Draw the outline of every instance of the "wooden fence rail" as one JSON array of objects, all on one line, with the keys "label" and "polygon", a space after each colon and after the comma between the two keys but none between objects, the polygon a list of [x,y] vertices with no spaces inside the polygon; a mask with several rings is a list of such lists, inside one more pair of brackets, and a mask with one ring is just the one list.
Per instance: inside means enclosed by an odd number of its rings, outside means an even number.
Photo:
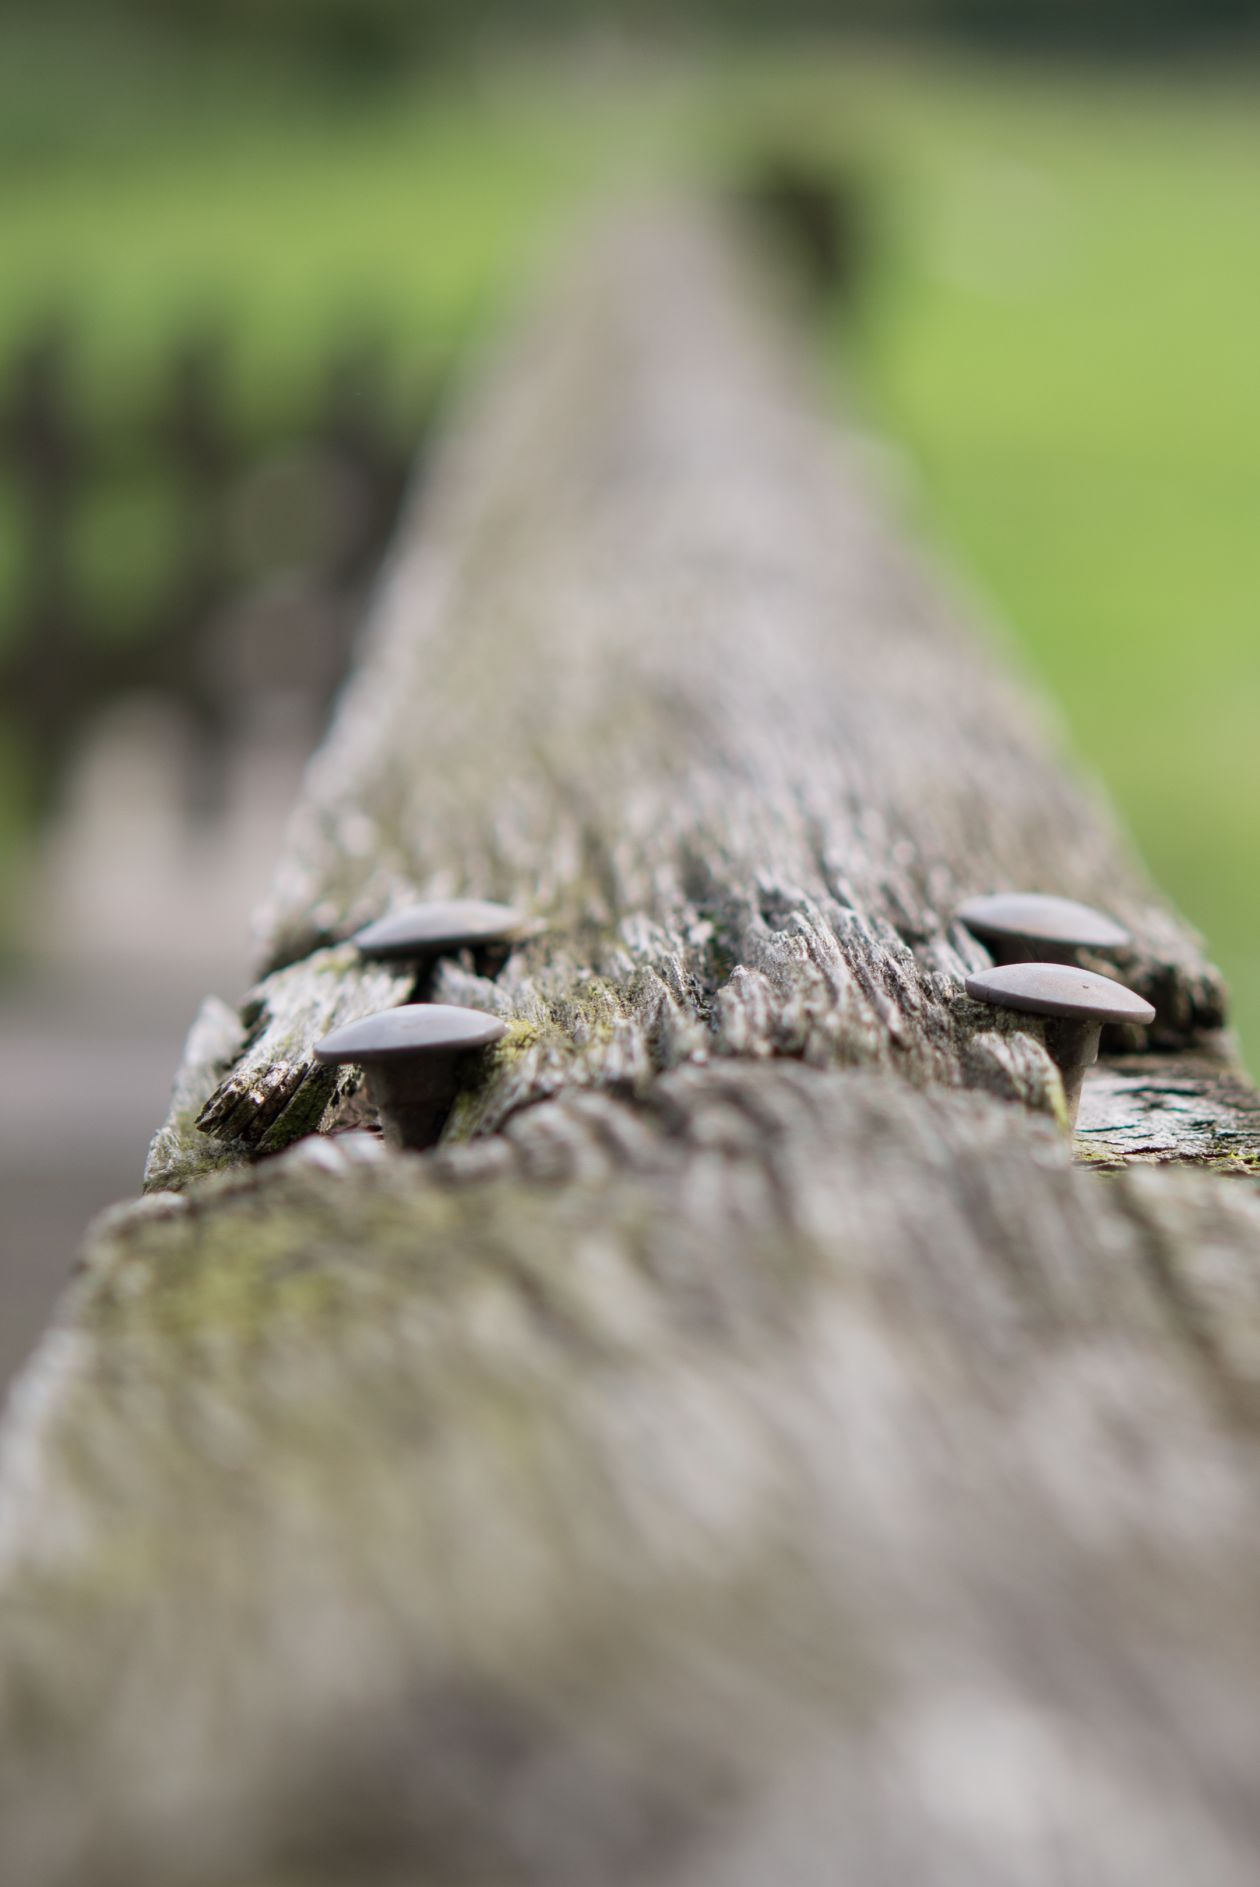
[{"label": "wooden fence rail", "polygon": [[[1230,1056],[1219,978],[1136,865],[1104,806],[1065,772],[1055,736],[998,647],[965,627],[880,509],[862,452],[824,416],[730,231],[684,207],[624,221],[560,285],[468,406],[398,544],[360,667],[311,775],[264,922],[267,973],[241,1013],[206,1005],[150,1160],[149,1195],[96,1228],[81,1277],[10,1410],[0,1494],[0,1873],[29,1887],[611,1887],[834,1887],[838,1885],[1251,1887],[1260,1866],[1260,1110]],[[364,1095],[311,1056],[329,1026],[412,995],[412,973],[359,961],[353,928],[421,895],[506,898],[535,921],[501,966],[448,957],[424,994],[499,1015],[508,1034],[432,1154],[396,1154],[362,1131]],[[1002,886],[1062,891],[1113,910],[1135,938],[1121,973],[1157,1005],[1151,1031],[1107,1046],[1073,1158],[1042,1033],[964,995],[986,952],[952,920],[961,896]]]}]

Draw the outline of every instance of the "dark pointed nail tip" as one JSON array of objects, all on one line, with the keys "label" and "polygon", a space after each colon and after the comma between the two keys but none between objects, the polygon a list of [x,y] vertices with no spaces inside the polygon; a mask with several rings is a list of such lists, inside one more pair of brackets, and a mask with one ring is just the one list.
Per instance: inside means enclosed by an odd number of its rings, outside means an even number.
[{"label": "dark pointed nail tip", "polygon": [[383,1011],[348,1024],[322,1039],[313,1050],[316,1061],[326,1064],[351,1064],[360,1066],[436,1054],[472,1052],[491,1047],[503,1038],[507,1027],[497,1018],[477,1010],[438,1004],[414,1004]]},{"label": "dark pointed nail tip", "polygon": [[1092,1021],[1146,1025],[1155,1019],[1155,1009],[1145,998],[1111,978],[1064,964],[1021,963],[993,969],[965,977],[966,993],[981,1002],[1021,1012],[1086,1022]]}]

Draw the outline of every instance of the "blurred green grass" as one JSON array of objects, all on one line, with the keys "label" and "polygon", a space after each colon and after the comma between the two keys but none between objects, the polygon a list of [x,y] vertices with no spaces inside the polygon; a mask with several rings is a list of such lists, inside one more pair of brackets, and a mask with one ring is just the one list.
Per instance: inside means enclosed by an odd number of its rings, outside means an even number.
[{"label": "blurred green grass", "polygon": [[[902,446],[914,468],[918,522],[1007,621],[1063,711],[1079,750],[1117,797],[1157,878],[1207,934],[1235,989],[1237,1015],[1254,1061],[1260,1057],[1260,936],[1251,881],[1260,779],[1260,215],[1260,88],[1234,76],[1142,77],[947,64],[839,53],[752,63],[732,59],[630,85],[596,63],[578,71],[478,69],[342,96],[279,69],[107,39],[67,46],[31,29],[0,61],[1,356],[43,308],[62,305],[82,314],[86,395],[98,425],[117,423],[152,393],[153,364],[189,322],[222,318],[237,339],[233,388],[243,429],[265,438],[300,401],[331,337],[364,322],[404,343],[418,390],[498,310],[557,218],[624,175],[671,164],[737,169],[757,150],[802,150],[868,180],[874,209],[873,269],[856,320],[832,324],[829,345],[838,391]],[[163,502],[140,478],[85,523],[85,555],[105,595],[148,579]],[[14,555],[12,509],[0,492],[0,590],[7,591]]]}]

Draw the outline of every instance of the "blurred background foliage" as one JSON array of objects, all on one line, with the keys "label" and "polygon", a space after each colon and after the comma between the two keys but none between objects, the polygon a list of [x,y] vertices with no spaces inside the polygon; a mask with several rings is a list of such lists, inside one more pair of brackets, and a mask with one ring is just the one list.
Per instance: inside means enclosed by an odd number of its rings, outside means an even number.
[{"label": "blurred background foliage", "polygon": [[[74,396],[90,437],[111,442],[74,531],[76,578],[92,601],[85,632],[120,639],[161,589],[171,527],[170,468],[150,447],[162,364],[189,329],[212,322],[226,335],[232,435],[258,453],[301,436],[327,353],[346,334],[372,332],[388,360],[385,401],[407,439],[562,223],[626,182],[669,171],[739,181],[769,159],[799,161],[859,192],[868,268],[854,305],[823,310],[819,353],[840,400],[884,446],[882,461],[911,515],[1013,631],[1065,712],[1078,747],[1118,798],[1158,878],[1206,932],[1230,977],[1253,1060],[1260,1055],[1260,933],[1251,882],[1260,776],[1260,44],[1254,5],[1238,0],[744,0],[686,7],[653,0],[600,9],[569,0],[226,0],[46,0],[4,12],[0,86],[0,364],[54,315],[71,325]],[[30,834],[23,725],[11,711],[0,732],[0,836],[13,862]],[[0,651],[17,631],[25,520],[12,480],[0,483]]]},{"label": "blurred background foliage", "polygon": [[[620,31],[679,34],[699,26],[724,32],[834,31],[837,27],[903,32],[908,29],[993,43],[1084,48],[1090,52],[1147,50],[1214,39],[1229,29],[1246,28],[1255,19],[1248,0],[689,0],[684,8],[675,0],[539,0],[481,0],[474,10],[463,0],[103,0],[106,10],[147,25],[175,27],[184,35],[207,39],[246,35],[268,40],[311,62],[329,61],[343,78],[356,68],[367,73],[402,56],[446,57],[477,39],[524,27],[531,34],[572,30],[597,17]],[[65,16],[102,11],[92,0],[47,0]],[[29,12],[47,12],[47,5],[27,0]]]}]

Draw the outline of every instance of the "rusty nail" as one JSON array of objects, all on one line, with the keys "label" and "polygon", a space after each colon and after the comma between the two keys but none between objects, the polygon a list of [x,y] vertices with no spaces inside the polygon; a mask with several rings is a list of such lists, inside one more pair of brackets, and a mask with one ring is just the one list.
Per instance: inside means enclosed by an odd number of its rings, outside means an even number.
[{"label": "rusty nail", "polygon": [[506,905],[478,900],[458,899],[421,903],[365,926],[353,939],[362,956],[378,960],[421,962],[464,948],[478,948],[512,941],[522,931],[524,921],[519,913]]},{"label": "rusty nail", "polygon": [[987,947],[998,965],[1026,961],[1073,963],[1079,950],[1110,954],[1124,950],[1131,942],[1129,934],[1109,917],[1075,900],[1038,893],[1001,893],[968,899],[955,913],[960,922]]},{"label": "rusty nail", "polygon": [[468,1058],[491,1047],[506,1034],[504,1023],[480,1011],[439,1004],[411,1004],[373,1014],[336,1030],[318,1044],[313,1053],[320,1064],[361,1066],[367,1077],[369,1093],[379,1113],[387,1142],[416,1151],[436,1144],[458,1092]]},{"label": "rusty nail", "polygon": [[1046,1017],[1045,1045],[1061,1076],[1070,1124],[1075,1129],[1085,1073],[1097,1058],[1103,1023],[1149,1024],[1156,1017],[1154,1007],[1138,994],[1111,978],[1065,964],[1021,962],[970,975],[964,980],[967,993],[980,1002],[1004,1009]]}]

